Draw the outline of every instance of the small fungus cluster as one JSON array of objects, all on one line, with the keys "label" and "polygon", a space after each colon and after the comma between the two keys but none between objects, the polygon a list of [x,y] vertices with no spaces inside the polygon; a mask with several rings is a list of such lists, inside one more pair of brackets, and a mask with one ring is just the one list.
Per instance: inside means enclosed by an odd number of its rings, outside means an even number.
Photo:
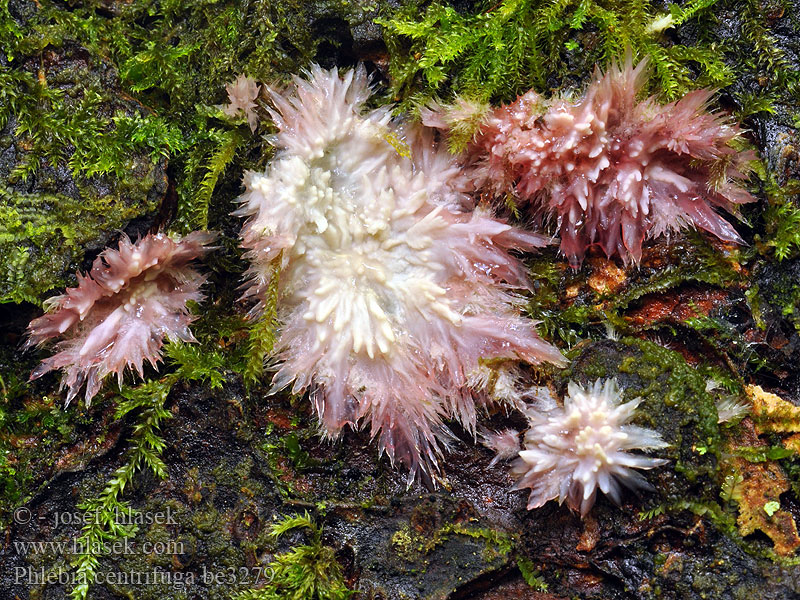
[{"label": "small fungus cluster", "polygon": [[527,509],[539,508],[551,500],[566,501],[570,508],[584,516],[594,503],[598,488],[618,505],[621,501],[621,484],[631,489],[653,489],[647,480],[633,469],[650,469],[665,464],[667,460],[630,453],[634,450],[662,449],[668,445],[657,432],[630,424],[641,398],[621,404],[621,394],[614,379],[596,381],[585,389],[571,382],[563,406],[544,412],[528,410],[529,427],[524,437],[524,447],[512,467],[512,473],[518,477],[515,489],[531,488]]},{"label": "small fungus cluster", "polygon": [[87,403],[96,395],[107,375],[116,374],[121,382],[125,367],[133,367],[142,377],[145,360],[155,366],[159,359],[164,338],[189,342],[196,341],[188,327],[194,318],[188,311],[187,301],[201,302],[203,296],[200,289],[205,280],[189,263],[205,254],[214,235],[203,232],[195,232],[181,238],[161,233],[148,235],[134,243],[126,237],[121,238],[118,250],[107,249],[94,261],[89,275],[78,275],[78,287],[67,289],[64,294],[48,299],[45,305],[48,312],[30,323],[28,345],[40,345],[51,338],[64,337],[56,346],[57,353],[43,361],[30,376],[35,379],[52,370],[64,370],[61,387],[68,387],[67,403],[71,401],[85,384],[85,396]]}]

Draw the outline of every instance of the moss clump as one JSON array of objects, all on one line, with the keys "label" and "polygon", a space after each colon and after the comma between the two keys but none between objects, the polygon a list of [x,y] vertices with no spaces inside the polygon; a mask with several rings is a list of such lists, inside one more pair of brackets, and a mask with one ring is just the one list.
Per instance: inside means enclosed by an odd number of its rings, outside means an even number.
[{"label": "moss clump", "polygon": [[[334,27],[329,31],[314,24],[325,19],[357,24],[368,12],[377,10],[377,3],[357,4],[326,2],[309,3],[298,0],[249,2],[176,0],[144,0],[109,4],[103,0],[92,0],[64,9],[61,3],[42,0],[38,9],[27,7],[25,24],[7,14],[5,38],[9,41],[14,64],[26,56],[38,58],[44,52],[76,43],[96,61],[103,59],[118,72],[123,90],[154,110],[158,116],[146,116],[136,129],[139,144],[169,156],[177,195],[177,212],[172,228],[179,231],[218,226],[210,198],[228,174],[237,179],[245,168],[258,168],[270,154],[260,137],[253,136],[243,119],[225,116],[217,106],[226,102],[225,84],[243,73],[261,82],[277,83],[314,61],[318,48],[333,49],[342,42]],[[85,171],[100,168],[118,173],[122,157],[113,152],[114,128],[89,118],[86,125],[77,135],[82,154],[71,161],[76,170]],[[7,94],[21,98],[31,95],[18,83],[9,82]],[[93,148],[100,145],[100,149],[85,156],[84,148]],[[16,77],[17,69],[8,69],[9,79]],[[222,215],[230,211],[231,206],[220,206]],[[93,128],[97,140],[92,139],[88,127]]]},{"label": "moss clump", "polygon": [[780,186],[774,173],[770,171],[764,162],[760,161],[755,164],[755,173],[760,181],[760,186],[768,201],[768,207],[763,211],[764,233],[760,233],[755,236],[756,248],[761,255],[774,258],[777,262],[790,258],[795,258],[800,252],[800,179],[790,179]]},{"label": "moss clump", "polygon": [[308,531],[309,543],[293,547],[287,552],[276,555],[265,569],[265,585],[257,589],[250,590],[234,595],[232,600],[346,600],[355,593],[346,587],[341,566],[336,559],[335,549],[322,543],[322,527],[317,526],[307,513],[301,516],[287,517],[272,526],[271,535],[275,540],[290,531],[301,529]]},{"label": "moss clump", "polygon": [[156,205],[155,200],[148,200],[146,195],[137,202],[129,196],[108,195],[73,198],[60,194],[27,194],[0,187],[0,269],[3,273],[0,283],[0,303],[25,301],[37,303],[52,289],[73,282],[72,272],[80,265],[87,249],[96,248],[131,220],[153,211]]},{"label": "moss clump", "polygon": [[133,220],[153,215],[166,188],[163,155],[174,142],[175,133],[164,121],[148,114],[139,103],[122,95],[115,74],[104,64],[90,61],[83,50],[71,44],[33,56],[15,56],[16,67],[8,66],[0,56],[0,271],[0,302],[40,302],[47,291],[68,283],[87,251],[99,250]]},{"label": "moss clump", "polygon": [[557,79],[590,73],[594,64],[623,59],[631,50],[636,58],[649,58],[653,66],[658,88],[664,97],[673,99],[696,87],[725,85],[731,82],[732,74],[716,48],[705,40],[690,46],[672,43],[664,32],[688,22],[708,19],[716,0],[695,0],[681,7],[673,4],[668,12],[657,9],[649,2],[621,0],[559,0],[553,3],[534,0],[503,0],[499,2],[479,2],[476,12],[468,15],[439,2],[431,3],[420,16],[420,7],[415,3],[402,10],[392,20],[383,21],[392,58],[393,94],[406,105],[425,101],[435,94],[447,96],[454,92],[480,100],[511,100],[516,95],[532,87],[543,91]]},{"label": "moss clump", "polygon": [[[228,203],[218,203],[217,211],[211,210],[211,196],[229,170],[235,180],[245,168],[256,168],[268,153],[242,120],[226,117],[215,105],[226,101],[225,84],[242,72],[263,81],[275,82],[307,65],[328,35],[313,30],[314,12],[337,9],[293,0],[287,2],[167,1],[150,0],[115,3],[94,0],[65,8],[61,2],[17,0],[0,4],[0,188],[4,207],[0,213],[0,269],[6,274],[0,282],[0,302],[41,301],[48,290],[70,283],[68,274],[80,266],[85,252],[100,249],[134,218],[153,215],[168,186],[164,171],[168,158],[178,205],[172,228],[180,232],[207,227],[232,209]],[[355,19],[367,8],[349,7],[337,11]],[[162,216],[169,218],[173,200],[171,196]]]},{"label": "moss clump", "polygon": [[484,544],[482,557],[488,564],[508,555],[513,549],[516,542],[513,536],[491,528],[472,527],[458,523],[448,523],[430,534],[415,531],[410,525],[402,527],[392,535],[391,542],[394,549],[400,557],[409,562],[418,562],[425,556],[444,543],[453,535],[458,535],[480,541]]},{"label": "moss clump", "polygon": [[108,424],[102,416],[90,418],[77,403],[65,408],[57,395],[45,393],[27,380],[27,375],[36,363],[28,357],[23,357],[9,344],[0,348],[0,527],[11,523],[13,510],[29,500],[57,469],[57,463],[62,469],[88,462],[94,454],[105,448]]},{"label": "moss clump", "polygon": [[696,231],[687,231],[686,237],[669,246],[659,250],[659,255],[648,256],[642,269],[635,273],[624,290],[610,298],[611,304],[616,311],[623,311],[632,303],[648,294],[663,293],[687,283],[698,283],[723,288],[733,287],[742,281],[740,262],[742,258],[738,247],[725,252],[713,244],[702,234]]},{"label": "moss clump", "polygon": [[533,293],[528,308],[529,315],[539,322],[540,333],[548,339],[564,342],[568,346],[572,346],[582,339],[605,339],[610,328],[621,333],[635,332],[664,326],[655,319],[630,318],[645,299],[678,290],[687,284],[703,284],[725,289],[734,289],[743,282],[741,263],[743,253],[737,249],[722,252],[697,231],[688,231],[686,236],[669,245],[658,245],[647,248],[642,263],[634,270],[623,270],[613,260],[596,257],[586,261],[580,270],[569,269],[565,263],[558,261],[555,248],[546,249],[529,260],[529,272],[533,285]]},{"label": "moss clump", "polygon": [[394,97],[406,107],[425,103],[434,96],[449,97],[457,93],[478,100],[508,101],[529,88],[544,92],[574,79],[585,79],[595,65],[622,60],[630,52],[634,59],[648,58],[653,70],[652,91],[670,101],[698,87],[722,88],[746,78],[749,83],[757,76],[757,85],[734,86],[740,117],[774,111],[775,104],[790,101],[800,85],[800,73],[787,57],[771,30],[775,20],[783,17],[796,27],[796,17],[782,0],[694,0],[670,4],[666,10],[656,3],[627,0],[505,0],[476,2],[471,10],[462,10],[442,2],[413,2],[383,23],[390,52]]},{"label": "moss clump", "polygon": [[547,339],[561,341],[570,346],[574,345],[581,339],[589,336],[591,326],[604,318],[594,303],[581,298],[568,303],[564,302],[566,290],[579,284],[581,280],[580,275],[563,263],[555,260],[555,249],[546,249],[531,260],[529,272],[533,287],[533,294],[528,306],[528,314],[539,323],[539,333]]}]

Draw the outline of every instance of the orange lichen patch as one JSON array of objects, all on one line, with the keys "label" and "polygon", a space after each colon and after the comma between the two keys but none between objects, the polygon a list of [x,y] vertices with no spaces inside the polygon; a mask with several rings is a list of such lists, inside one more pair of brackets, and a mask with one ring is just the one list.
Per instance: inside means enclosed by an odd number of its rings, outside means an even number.
[{"label": "orange lichen patch", "polygon": [[715,308],[729,300],[729,293],[723,290],[708,290],[690,289],[673,293],[648,296],[643,299],[643,306],[629,313],[626,318],[632,325],[642,326],[664,321],[675,322],[682,322],[692,318],[707,315]]},{"label": "orange lichen patch", "polygon": [[766,432],[789,433],[795,433],[800,432],[800,408],[774,394],[764,391],[760,386],[748,385],[745,389],[753,404],[753,419],[756,424],[756,429],[759,434]]},{"label": "orange lichen patch", "polygon": [[626,272],[612,261],[606,258],[597,257],[593,258],[589,261],[592,268],[592,272],[587,281],[589,287],[597,293],[602,295],[616,293],[627,279]]},{"label": "orange lichen patch", "polygon": [[796,523],[790,513],[780,508],[779,496],[790,488],[789,482],[776,462],[753,463],[737,457],[733,462],[735,469],[743,476],[743,481],[736,486],[732,497],[739,505],[739,513],[737,522],[740,533],[745,536],[759,530],[769,536],[773,542],[775,551],[778,555],[785,556],[793,554],[800,545]]},{"label": "orange lichen patch", "polygon": [[800,454],[800,434],[795,434],[783,440],[783,445],[786,449],[791,450],[799,454]]},{"label": "orange lichen patch", "polygon": [[[751,462],[742,457],[734,456],[727,462],[726,469],[740,480],[732,488],[731,499],[738,503],[739,513],[737,520],[738,529],[744,537],[758,530],[763,532],[772,540],[775,552],[781,556],[792,555],[800,546],[800,539],[795,521],[791,513],[781,508],[780,495],[790,489],[790,484],[781,467],[775,461]],[[736,440],[737,445],[748,446],[762,446],[766,445],[757,437],[756,431],[744,421],[741,435]],[[735,455],[736,449],[731,442],[730,453]]]}]

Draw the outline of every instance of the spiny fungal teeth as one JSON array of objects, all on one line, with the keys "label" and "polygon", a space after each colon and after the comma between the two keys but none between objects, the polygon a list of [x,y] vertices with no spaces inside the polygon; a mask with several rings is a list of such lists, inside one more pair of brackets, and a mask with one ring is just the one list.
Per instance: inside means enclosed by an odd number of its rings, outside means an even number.
[{"label": "spiny fungal teeth", "polygon": [[[737,205],[755,200],[742,185],[755,154],[736,149],[741,130],[725,114],[709,112],[707,106],[714,93],[710,90],[695,90],[673,103],[662,104],[652,97],[640,100],[638,96],[646,82],[645,61],[634,67],[630,60],[623,65],[613,65],[589,84],[585,94],[573,100],[541,100],[541,119],[527,118],[527,93],[508,105],[489,111],[479,132],[470,143],[462,160],[474,192],[503,205],[510,196],[540,222],[557,223],[562,251],[575,269],[580,266],[588,246],[600,246],[608,256],[619,255],[626,264],[640,262],[643,242],[693,225],[703,229],[727,242],[744,243],[741,237],[716,209],[737,213]],[[423,118],[438,128],[451,131],[460,123],[451,117],[454,107],[441,107]],[[640,185],[612,186],[619,173],[646,166],[651,172],[643,175]],[[572,196],[571,183],[582,178],[591,182],[591,191],[583,196]],[[723,185],[713,185],[720,170],[730,177]]]},{"label": "spiny fungal teeth", "polygon": [[[328,436],[336,436],[344,426],[368,422],[381,450],[410,469],[410,477],[433,475],[443,450],[444,419],[456,419],[474,431],[476,404],[484,399],[468,394],[466,377],[484,357],[564,364],[560,352],[537,337],[530,321],[521,316],[513,290],[527,286],[524,267],[508,250],[528,250],[546,244],[546,238],[509,228],[483,209],[470,210],[470,200],[460,187],[456,160],[423,128],[392,121],[388,109],[367,110],[369,87],[365,70],[358,69],[345,75],[315,67],[286,90],[268,90],[277,112],[276,154],[264,174],[246,174],[241,214],[248,216],[240,234],[250,262],[248,295],[260,299],[256,314],[275,299],[269,287],[275,260],[282,258],[277,297],[279,325],[274,360],[279,366],[276,384],[292,384],[295,392],[313,388],[322,428]],[[400,153],[388,140],[402,140],[408,152]]]}]

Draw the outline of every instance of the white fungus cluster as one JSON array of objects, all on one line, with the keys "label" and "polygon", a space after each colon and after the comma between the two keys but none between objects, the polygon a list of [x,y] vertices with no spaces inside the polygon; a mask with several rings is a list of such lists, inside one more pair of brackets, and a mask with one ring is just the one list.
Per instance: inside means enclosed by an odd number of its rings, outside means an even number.
[{"label": "white fungus cluster", "polygon": [[258,122],[258,115],[256,111],[257,105],[257,100],[261,89],[255,80],[244,75],[239,75],[234,81],[226,85],[229,100],[229,104],[219,106],[223,113],[231,117],[237,117],[240,112],[245,116],[252,131],[255,132]]},{"label": "white fungus cluster", "polygon": [[750,402],[735,395],[727,394],[721,387],[719,383],[712,379],[707,381],[706,386],[706,392],[714,395],[719,424],[728,423],[735,423],[739,421],[749,414],[751,410],[751,406]]},{"label": "white fungus cluster", "polygon": [[569,384],[563,408],[559,407],[547,412],[529,411],[530,428],[525,434],[524,447],[512,467],[512,473],[519,477],[514,489],[531,488],[527,509],[537,508],[554,499],[585,515],[593,504],[598,488],[618,505],[621,499],[621,484],[631,489],[653,489],[644,477],[632,469],[650,469],[665,464],[667,460],[630,453],[634,450],[660,449],[668,446],[656,431],[629,424],[641,399],[621,403],[621,394],[614,379],[598,380],[585,389],[574,383]]},{"label": "white fungus cluster", "polygon": [[482,429],[479,433],[481,443],[495,453],[495,456],[489,464],[490,468],[499,462],[508,460],[517,456],[520,450],[519,432],[513,429],[507,429],[497,432]]},{"label": "white fungus cluster", "polygon": [[430,475],[443,445],[449,437],[443,419],[454,418],[474,432],[478,397],[468,388],[468,374],[477,369],[481,358],[564,363],[559,351],[537,337],[531,321],[520,316],[521,297],[513,290],[529,286],[522,263],[507,251],[545,245],[545,237],[515,229],[481,209],[471,210],[468,198],[457,190],[458,165],[427,133],[391,120],[391,106],[369,111],[364,105],[371,93],[364,69],[340,73],[313,67],[306,79],[298,77],[285,91],[270,90],[278,151],[265,173],[247,173],[241,214],[249,217],[240,234],[250,262],[248,295],[259,299],[256,316],[267,302],[269,283],[276,266],[280,269],[278,299],[280,331],[275,358],[279,368],[272,382],[276,390],[290,385],[293,394],[308,389],[326,435],[334,436],[346,425],[368,424],[381,450],[409,467],[409,475]]}]

